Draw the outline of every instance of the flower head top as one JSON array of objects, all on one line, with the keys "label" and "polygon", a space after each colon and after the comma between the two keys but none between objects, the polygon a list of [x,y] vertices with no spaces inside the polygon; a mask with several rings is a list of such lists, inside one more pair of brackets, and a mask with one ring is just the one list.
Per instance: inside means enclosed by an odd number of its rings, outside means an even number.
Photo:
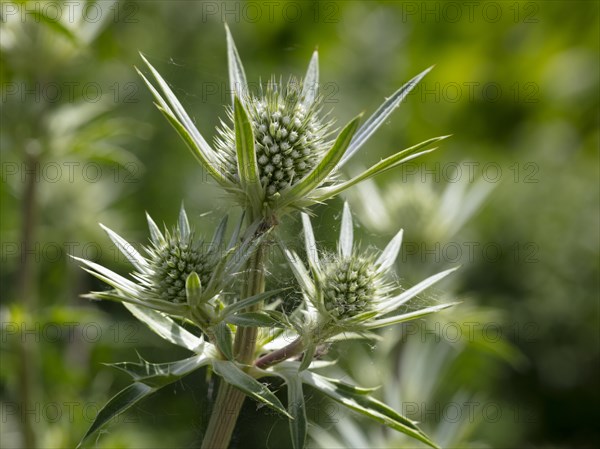
[{"label": "flower head top", "polygon": [[230,32],[226,26],[230,87],[232,94],[232,105],[228,112],[234,126],[222,122],[213,148],[201,134],[167,83],[153,66],[142,56],[158,86],[156,87],[139,71],[142,78],[154,96],[157,106],[186,143],[198,161],[216,181],[256,218],[279,216],[296,209],[303,210],[316,203],[324,201],[358,183],[436,149],[427,147],[447,137],[443,136],[430,139],[387,157],[348,181],[341,181],[337,173],[375,132],[430,69],[423,71],[395,92],[359,127],[360,115],[343,127],[335,139],[328,140],[330,124],[319,117],[320,103],[318,92],[319,77],[318,52],[314,52],[302,82],[278,83],[271,81],[265,91],[256,95],[249,92],[244,69]]},{"label": "flower head top", "polygon": [[[266,199],[271,199],[277,194],[296,184],[314,169],[331,144],[327,139],[331,122],[322,122],[319,116],[320,107],[318,98],[310,104],[306,104],[301,83],[291,78],[285,87],[272,78],[263,93],[262,85],[260,95],[247,94],[243,100],[252,127],[259,180]],[[239,183],[239,176],[236,158],[235,128],[221,121],[221,126],[216,142],[216,150],[229,154],[230,165],[227,169],[232,180]],[[234,122],[234,111],[229,107],[227,116]]]},{"label": "flower head top", "polygon": [[317,326],[319,339],[324,340],[344,331],[362,332],[410,320],[447,308],[454,304],[442,304],[399,315],[392,315],[405,303],[458,268],[447,270],[430,277],[418,284],[398,294],[393,294],[394,286],[388,279],[388,273],[394,265],[400,249],[403,231],[401,229],[380,254],[364,253],[354,248],[353,239],[353,227],[350,209],[346,202],[343,209],[340,235],[337,253],[321,255],[317,252],[311,224],[308,215],[302,213],[306,250],[309,267],[308,271],[296,253],[286,248],[284,252],[301,287],[305,300],[305,310],[309,324]]},{"label": "flower head top", "polygon": [[221,221],[210,244],[195,237],[184,208],[182,206],[177,226],[170,232],[166,229],[163,233],[148,214],[147,218],[151,239],[150,244],[143,247],[144,256],[123,238],[110,229],[103,227],[115,245],[134,267],[133,280],[127,279],[100,265],[88,260],[75,258],[84,264],[88,272],[114,288],[110,291],[92,292],[86,296],[90,298],[116,301],[161,311],[170,315],[194,319],[199,325],[207,322],[216,317],[214,312],[221,305],[218,297],[251,254],[260,239],[253,238],[244,240],[238,247],[234,246],[239,237],[239,226],[235,231],[228,245],[224,245],[224,236],[227,224],[227,216]]}]

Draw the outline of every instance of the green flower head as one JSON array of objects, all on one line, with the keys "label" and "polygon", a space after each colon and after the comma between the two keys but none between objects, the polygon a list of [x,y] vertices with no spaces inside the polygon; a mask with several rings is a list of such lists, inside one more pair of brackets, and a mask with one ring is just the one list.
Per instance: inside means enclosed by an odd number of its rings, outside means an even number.
[{"label": "green flower head", "polygon": [[448,136],[443,136],[430,139],[387,157],[365,171],[346,181],[340,180],[339,171],[358,151],[391,114],[414,87],[431,69],[423,71],[395,92],[359,127],[360,115],[351,121],[334,137],[330,128],[331,122],[321,118],[321,100],[318,94],[319,80],[318,52],[314,51],[302,82],[292,79],[286,84],[272,80],[258,93],[250,92],[243,66],[229,29],[226,26],[230,86],[232,102],[228,110],[229,123],[221,121],[213,147],[203,137],[167,83],[153,66],[142,56],[156,83],[157,87],[138,71],[155,98],[157,106],[191,150],[193,155],[209,174],[255,218],[280,216],[292,210],[303,210],[316,203],[322,202],[358,183],[436,149],[428,147]]},{"label": "green flower head", "polygon": [[305,298],[305,311],[309,322],[318,326],[321,337],[326,339],[340,332],[351,331],[361,332],[414,319],[447,308],[453,304],[442,304],[399,315],[393,315],[399,308],[424,290],[456,270],[455,268],[439,273],[398,294],[394,294],[395,286],[389,279],[389,272],[394,265],[401,246],[403,231],[399,231],[386,247],[379,255],[367,252],[362,252],[354,248],[352,219],[350,209],[346,202],[343,209],[340,235],[337,253],[320,255],[317,250],[310,220],[307,214],[302,214],[306,250],[309,268],[305,267],[296,253],[284,247],[284,251]]},{"label": "green flower head", "polygon": [[182,206],[177,226],[170,232],[166,230],[162,232],[148,214],[147,217],[150,234],[150,244],[143,247],[143,255],[124,239],[113,231],[103,226],[110,238],[116,246],[135,268],[131,280],[89,260],[74,258],[81,262],[91,274],[110,285],[113,290],[89,293],[88,298],[116,301],[157,310],[174,316],[185,317],[210,317],[215,305],[209,303],[218,297],[253,252],[259,240],[247,238],[240,245],[234,246],[239,237],[239,226],[227,246],[223,243],[227,222],[227,216],[221,221],[210,244],[195,237],[184,208]]}]

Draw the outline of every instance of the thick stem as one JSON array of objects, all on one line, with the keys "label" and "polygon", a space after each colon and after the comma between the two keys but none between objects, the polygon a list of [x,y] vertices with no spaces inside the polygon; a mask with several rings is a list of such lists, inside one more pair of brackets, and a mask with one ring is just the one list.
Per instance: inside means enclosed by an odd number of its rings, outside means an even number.
[{"label": "thick stem", "polygon": [[[221,380],[214,408],[212,412],[202,445],[202,449],[226,449],[229,445],[233,431],[246,395],[228,383]],[[266,243],[262,243],[257,249],[255,254],[248,260],[245,278],[241,290],[241,299],[246,298],[264,292],[265,286],[265,272],[264,267],[266,256]],[[237,361],[246,365],[251,364],[254,357],[258,328],[252,327],[238,327],[234,343],[234,353]],[[247,311],[255,311],[261,308],[260,303],[250,307]]]}]

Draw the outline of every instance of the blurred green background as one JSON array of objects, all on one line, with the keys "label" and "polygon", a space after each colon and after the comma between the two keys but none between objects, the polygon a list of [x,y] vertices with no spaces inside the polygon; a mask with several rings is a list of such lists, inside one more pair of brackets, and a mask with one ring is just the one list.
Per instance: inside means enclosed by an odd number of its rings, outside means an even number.
[{"label": "blurred green background", "polygon": [[[454,134],[437,151],[347,194],[356,215],[363,247],[383,245],[399,227],[405,228],[405,243],[398,269],[399,280],[407,285],[449,266],[463,264],[458,276],[422,301],[451,296],[465,301],[442,317],[391,331],[377,350],[365,344],[333,349],[353,378],[368,386],[380,383],[386,400],[415,419],[447,447],[515,447],[590,448],[599,446],[599,183],[599,2],[498,2],[200,2],[163,0],[142,2],[1,2],[1,201],[1,447],[74,448],[102,404],[128,382],[125,376],[102,364],[142,357],[152,361],[169,361],[182,354],[135,322],[120,305],[91,303],[77,296],[100,286],[68,258],[68,254],[90,258],[126,274],[128,266],[96,224],[101,221],[134,242],[146,242],[144,210],[171,226],[182,201],[207,234],[230,207],[153,105],[152,99],[132,67],[141,65],[140,50],[169,82],[203,134],[211,137],[229,99],[223,22],[230,26],[250,80],[257,83],[273,74],[303,76],[312,50],[318,45],[324,106],[340,126],[361,111],[370,113],[403,82],[435,63],[436,67],[353,161],[347,174],[398,150],[437,135]],[[101,448],[195,447],[201,439],[214,389],[202,370],[136,406],[87,445]],[[311,429],[311,447],[413,447],[417,444],[338,410],[311,392],[308,416],[324,427]],[[286,422],[248,400],[232,443],[236,447],[290,447]],[[331,248],[342,200],[315,208],[318,239]],[[271,268],[285,285],[292,278],[277,261]],[[298,236],[298,223],[293,220],[282,231]]]}]

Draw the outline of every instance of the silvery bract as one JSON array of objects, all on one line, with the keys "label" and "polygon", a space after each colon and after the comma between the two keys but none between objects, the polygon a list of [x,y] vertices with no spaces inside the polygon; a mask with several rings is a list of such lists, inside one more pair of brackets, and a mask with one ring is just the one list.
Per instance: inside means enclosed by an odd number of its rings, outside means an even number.
[{"label": "silvery bract", "polygon": [[249,208],[253,217],[280,216],[292,209],[304,209],[313,204],[327,200],[355,184],[436,149],[422,150],[448,136],[443,136],[430,139],[390,156],[349,180],[342,181],[337,173],[363,145],[430,69],[423,71],[391,95],[372,116],[359,126],[360,115],[344,127],[334,139],[330,138],[330,122],[323,120],[318,92],[319,82],[318,53],[314,52],[303,81],[290,80],[286,85],[273,79],[257,94],[249,92],[245,72],[231,34],[227,28],[228,60],[232,107],[227,111],[231,124],[222,122],[214,148],[203,137],[167,83],[153,66],[142,56],[156,82],[157,88],[139,71],[141,76],[154,96],[157,106],[183,139],[205,170],[244,207]]}]

